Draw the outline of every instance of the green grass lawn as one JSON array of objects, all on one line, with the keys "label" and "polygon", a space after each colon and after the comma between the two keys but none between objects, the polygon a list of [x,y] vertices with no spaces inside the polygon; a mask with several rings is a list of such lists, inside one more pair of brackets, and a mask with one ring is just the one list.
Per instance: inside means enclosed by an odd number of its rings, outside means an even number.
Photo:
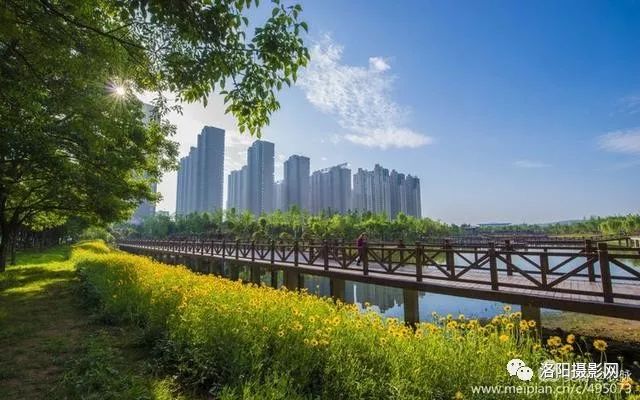
[{"label": "green grass lawn", "polygon": [[146,348],[142,343],[141,332],[134,326],[110,326],[91,314],[89,309],[82,304],[73,263],[69,261],[70,247],[62,246],[42,252],[19,253],[17,265],[9,267],[5,273],[0,274],[0,399],[180,399],[193,398],[180,395],[171,380],[154,374],[152,369],[146,362],[151,359]]}]

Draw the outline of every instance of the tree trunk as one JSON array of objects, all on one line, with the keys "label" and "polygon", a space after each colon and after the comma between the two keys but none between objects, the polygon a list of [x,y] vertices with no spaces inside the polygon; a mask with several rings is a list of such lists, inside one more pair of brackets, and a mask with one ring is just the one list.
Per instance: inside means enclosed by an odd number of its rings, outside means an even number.
[{"label": "tree trunk", "polygon": [[0,273],[5,271],[7,263],[9,252],[9,241],[10,235],[8,230],[2,229],[2,231],[0,234]]},{"label": "tree trunk", "polygon": [[14,231],[14,233],[10,233],[9,238],[10,248],[10,252],[11,260],[10,265],[16,265],[16,250],[17,236]]}]

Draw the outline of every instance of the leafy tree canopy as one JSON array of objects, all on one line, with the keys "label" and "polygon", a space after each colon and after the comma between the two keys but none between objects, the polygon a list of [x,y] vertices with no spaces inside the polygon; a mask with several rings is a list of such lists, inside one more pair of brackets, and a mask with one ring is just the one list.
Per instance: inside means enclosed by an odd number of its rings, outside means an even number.
[{"label": "leafy tree canopy", "polygon": [[[299,19],[300,5],[284,5],[278,0],[271,0],[272,11],[262,24],[252,21],[253,32],[249,32],[248,8],[259,5],[257,0],[232,1],[228,0],[6,0],[0,4],[0,272],[4,267],[8,240],[19,227],[26,225],[36,229],[59,224],[70,216],[80,216],[97,223],[123,219],[143,199],[156,200],[149,183],[158,181],[163,171],[175,167],[177,144],[170,140],[175,128],[163,118],[170,109],[179,109],[179,102],[205,101],[214,90],[224,95],[227,109],[238,121],[240,129],[259,136],[261,128],[269,122],[269,117],[279,106],[274,93],[296,79],[298,68],[308,63],[308,53],[300,36],[308,27]],[[134,93],[145,91],[157,92],[152,118],[144,113]],[[178,103],[170,103],[163,93],[175,93]]]}]

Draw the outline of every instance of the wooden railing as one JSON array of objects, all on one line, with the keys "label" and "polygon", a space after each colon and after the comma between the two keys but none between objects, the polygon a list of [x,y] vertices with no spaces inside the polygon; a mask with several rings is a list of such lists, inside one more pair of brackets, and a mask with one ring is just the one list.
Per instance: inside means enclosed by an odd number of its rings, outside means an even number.
[{"label": "wooden railing", "polygon": [[233,260],[279,266],[307,266],[318,267],[325,271],[348,271],[366,276],[373,274],[377,276],[391,275],[414,281],[454,282],[474,285],[496,291],[506,288],[515,290],[570,294],[578,298],[582,296],[597,296],[607,303],[640,301],[640,267],[640,251],[636,249],[609,245],[602,242],[596,244],[589,240],[584,241],[582,245],[539,247],[522,249],[508,240],[500,244],[491,243],[487,244],[453,245],[448,240],[439,245],[426,243],[416,243],[412,245],[384,244],[366,244],[360,249],[351,244],[320,242],[257,242],[217,240],[121,240],[119,246],[173,254],[197,255],[224,260]]}]

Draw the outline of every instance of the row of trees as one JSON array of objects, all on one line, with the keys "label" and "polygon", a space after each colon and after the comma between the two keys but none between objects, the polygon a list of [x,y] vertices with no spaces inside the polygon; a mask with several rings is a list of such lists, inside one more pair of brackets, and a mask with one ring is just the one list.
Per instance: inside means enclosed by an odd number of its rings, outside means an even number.
[{"label": "row of trees", "polygon": [[427,236],[442,236],[458,234],[462,232],[460,227],[447,224],[427,218],[415,218],[401,213],[391,220],[382,214],[362,213],[354,212],[343,215],[339,214],[328,214],[312,215],[294,207],[287,212],[277,211],[257,217],[247,211],[239,213],[234,209],[209,213],[195,213],[187,215],[172,216],[167,213],[161,212],[152,217],[145,219],[141,225],[119,225],[115,231],[124,236],[152,238],[185,237],[200,235],[212,236],[224,236],[242,239],[351,239],[357,237],[361,232],[366,232],[371,240],[396,240],[400,239],[411,241]]},{"label": "row of trees", "polygon": [[522,225],[510,225],[502,227],[494,227],[483,229],[484,232],[516,231],[542,233],[552,235],[626,235],[635,234],[640,232],[640,214],[628,214],[630,215],[600,217],[594,216],[587,219],[550,224],[536,225],[520,224]]},{"label": "row of trees", "polygon": [[[126,219],[141,200],[158,200],[150,187],[163,173],[176,167],[177,145],[171,138],[176,128],[163,117],[170,111],[179,111],[181,102],[206,102],[210,95],[223,95],[226,111],[236,118],[240,131],[259,136],[272,113],[279,109],[276,92],[295,81],[298,69],[308,64],[309,54],[301,39],[308,26],[300,18],[300,5],[286,5],[280,0],[262,2],[272,10],[264,15],[248,9],[259,5],[259,0],[126,0],[7,0],[0,3],[0,273],[5,269],[6,260],[20,233],[44,231],[77,217],[93,224],[104,224]],[[146,119],[136,93],[156,93],[155,114],[151,120]]]},{"label": "row of trees", "polygon": [[[471,232],[468,225],[457,226],[426,218],[416,218],[400,213],[393,220],[382,214],[352,212],[347,214],[327,214],[313,215],[294,207],[287,212],[277,211],[257,217],[247,211],[238,213],[233,209],[211,213],[197,213],[173,216],[165,212],[159,212],[155,216],[147,218],[139,225],[123,224],[116,226],[115,231],[119,236],[149,238],[191,237],[196,236],[221,237],[222,236],[246,240],[277,239],[352,239],[365,231],[372,240],[399,240],[412,241],[427,237],[437,237],[467,235]],[[632,234],[640,231],[640,215],[628,215],[626,216],[594,217],[580,221],[542,225],[511,225],[503,227],[484,228],[475,234],[508,233],[536,233],[550,235],[589,235]]]}]

